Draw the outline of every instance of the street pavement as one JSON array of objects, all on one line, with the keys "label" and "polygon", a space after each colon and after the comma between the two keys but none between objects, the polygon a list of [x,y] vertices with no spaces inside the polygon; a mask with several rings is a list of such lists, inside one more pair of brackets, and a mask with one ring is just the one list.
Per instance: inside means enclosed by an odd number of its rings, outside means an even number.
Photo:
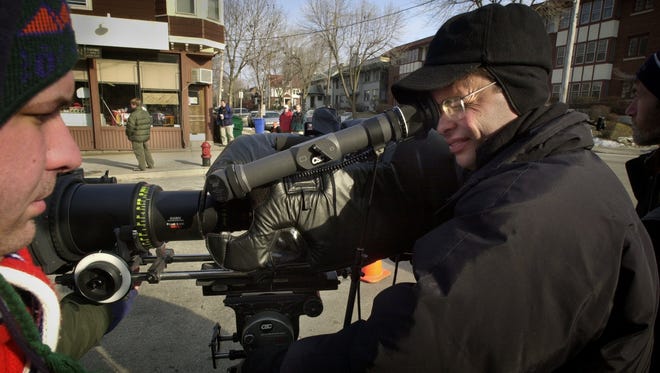
[{"label": "street pavement", "polygon": [[[155,168],[142,171],[134,171],[137,166],[137,161],[132,151],[93,151],[83,152],[83,159],[82,166],[86,177],[99,177],[108,172],[109,176],[116,177],[118,182],[128,182],[145,179],[204,175],[208,168],[203,165],[201,141],[193,141],[189,149],[159,151],[152,149],[152,154],[155,164]],[[211,163],[220,153],[225,148],[210,141],[211,149]]]}]

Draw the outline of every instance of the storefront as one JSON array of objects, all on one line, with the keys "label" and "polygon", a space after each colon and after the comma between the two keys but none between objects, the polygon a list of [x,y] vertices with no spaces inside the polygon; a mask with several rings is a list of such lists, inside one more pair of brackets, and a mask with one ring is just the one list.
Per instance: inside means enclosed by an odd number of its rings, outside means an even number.
[{"label": "storefront", "polygon": [[[60,111],[63,119],[81,150],[131,150],[131,145],[125,134],[125,127],[129,114],[127,110],[131,98],[141,98],[144,107],[152,116],[152,130],[150,144],[152,149],[179,149],[189,147],[191,135],[200,134],[204,136],[211,118],[212,95],[210,82],[198,83],[192,75],[193,70],[203,68],[210,69],[212,54],[196,54],[192,57],[188,56],[188,51],[171,49],[172,43],[167,42],[167,25],[163,23],[103,18],[104,28],[115,29],[130,27],[135,33],[139,27],[165,27],[164,36],[148,44],[125,43],[132,45],[115,45],[106,38],[103,46],[79,44],[80,59],[74,69],[74,75],[76,87],[74,100],[71,106]],[[74,23],[77,35],[98,34],[98,17],[78,17]],[[78,42],[101,43],[97,37],[78,37]]]}]

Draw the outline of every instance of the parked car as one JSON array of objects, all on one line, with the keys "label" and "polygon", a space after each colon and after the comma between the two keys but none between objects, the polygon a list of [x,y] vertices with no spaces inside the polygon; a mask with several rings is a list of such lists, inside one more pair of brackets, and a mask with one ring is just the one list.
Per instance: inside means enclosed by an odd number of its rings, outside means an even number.
[{"label": "parked car", "polygon": [[314,114],[314,109],[310,109],[305,113],[304,122],[305,123],[310,123],[312,122],[313,112]]},{"label": "parked car", "polygon": [[247,125],[248,124],[249,110],[245,108],[232,108],[233,112],[233,116],[241,119],[243,125]]},{"label": "parked car", "polygon": [[254,123],[253,119],[258,117],[259,115],[259,111],[250,111],[250,112],[247,119],[248,125],[250,127],[254,127]]},{"label": "parked car", "polygon": [[352,112],[345,112],[342,114],[340,114],[340,118],[341,122],[343,122],[348,120],[353,119],[353,117]]},{"label": "parked car", "polygon": [[265,121],[265,130],[273,132],[274,127],[278,127],[279,125],[279,117],[280,113],[275,111],[266,111],[263,117]]}]

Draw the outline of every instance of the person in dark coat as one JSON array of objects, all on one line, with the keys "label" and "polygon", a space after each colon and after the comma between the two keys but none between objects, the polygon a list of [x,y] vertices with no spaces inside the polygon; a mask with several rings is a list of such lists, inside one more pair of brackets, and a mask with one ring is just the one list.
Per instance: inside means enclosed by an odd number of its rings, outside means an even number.
[{"label": "person in dark coat", "polygon": [[233,121],[233,112],[231,106],[227,104],[225,100],[221,100],[221,103],[218,109],[217,116],[217,123],[219,127],[218,130],[220,134],[220,141],[222,145],[227,145],[234,140],[233,129],[234,128]]},{"label": "person in dark coat", "polygon": [[[299,191],[289,181],[269,186],[269,193],[258,192],[250,196],[257,206],[250,229],[240,236],[228,238],[224,255],[215,255],[227,268],[282,270],[292,250],[279,249],[275,241],[287,226],[299,232],[305,248],[296,259],[321,271],[346,265],[352,248],[363,247],[371,261],[393,253],[382,249],[394,241],[401,251],[411,250],[415,283],[400,283],[383,290],[374,300],[369,319],[356,321],[336,333],[303,338],[282,349],[264,347],[248,355],[242,371],[323,372],[510,372],[590,371],[649,372],[658,302],[658,273],[652,243],[621,182],[595,153],[587,116],[571,110],[563,103],[549,104],[549,79],[552,68],[551,48],[542,18],[529,6],[491,4],[449,19],[432,39],[424,65],[392,86],[396,102],[435,112],[426,141],[442,136],[443,141],[422,150],[416,139],[398,144],[395,155],[409,146],[417,151],[418,168],[382,165],[374,183],[372,210],[362,235],[353,233],[364,214],[369,180],[363,169],[349,167],[316,180],[322,187],[319,192]],[[227,148],[212,167],[219,168],[268,155],[268,137],[259,148],[259,138]],[[433,183],[439,180],[453,182],[444,149],[448,149],[459,170],[459,187],[447,198]],[[434,177],[425,177],[438,169],[445,171]],[[406,189],[416,187],[416,195]]]},{"label": "person in dark coat", "polygon": [[150,138],[152,119],[148,112],[142,106],[142,101],[138,98],[133,98],[130,102],[131,113],[127,121],[126,130],[126,134],[132,145],[132,148],[138,162],[138,168],[134,169],[136,171],[144,171],[148,168],[153,168],[155,163],[147,144]]},{"label": "person in dark coat", "polygon": [[[652,54],[638,70],[634,84],[634,98],[625,112],[632,117],[633,139],[636,144],[645,146],[660,145],[660,51]],[[656,256],[656,260],[660,260],[660,150],[656,149],[627,162],[626,167],[633,192],[637,200],[636,210],[646,227],[654,244]],[[656,320],[656,341],[654,350],[653,371],[660,369],[660,341],[657,337],[659,332]]]}]

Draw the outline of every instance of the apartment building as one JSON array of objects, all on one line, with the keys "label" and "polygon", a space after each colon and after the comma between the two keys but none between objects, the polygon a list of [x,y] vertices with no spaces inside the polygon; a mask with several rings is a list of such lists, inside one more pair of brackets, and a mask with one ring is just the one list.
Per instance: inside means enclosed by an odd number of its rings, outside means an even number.
[{"label": "apartment building", "polygon": [[[551,77],[552,100],[559,100],[565,71],[572,5],[576,2],[579,7],[575,33],[566,102],[572,107],[586,109],[595,105],[601,105],[614,113],[623,114],[631,98],[631,88],[637,70],[649,54],[660,49],[660,0],[583,0],[577,1],[551,0],[547,2],[564,7],[550,16],[546,16],[548,34],[553,47],[553,69]],[[422,66],[432,37],[430,37],[397,47],[391,53],[393,57],[388,86]],[[387,100],[391,104],[395,104],[392,94]]]},{"label": "apartment building", "polygon": [[191,139],[211,139],[211,132],[213,91],[212,58],[224,49],[223,5],[222,0],[67,0],[71,9],[71,17],[77,40],[80,58],[74,69],[76,91],[73,106],[62,109],[62,116],[81,150],[128,150],[132,147],[125,134],[126,110],[132,97],[139,97],[153,119],[151,147],[155,149],[177,149],[189,147]]},{"label": "apartment building", "polygon": [[[575,32],[567,95],[567,101],[572,107],[585,108],[594,105],[604,105],[615,113],[623,114],[631,98],[631,88],[637,70],[649,54],[660,49],[660,0],[584,0],[579,2]],[[554,44],[554,66],[551,79],[553,100],[559,99],[562,83],[562,78],[565,74],[570,28],[571,8],[567,7],[557,16],[548,20],[548,32]]]}]

